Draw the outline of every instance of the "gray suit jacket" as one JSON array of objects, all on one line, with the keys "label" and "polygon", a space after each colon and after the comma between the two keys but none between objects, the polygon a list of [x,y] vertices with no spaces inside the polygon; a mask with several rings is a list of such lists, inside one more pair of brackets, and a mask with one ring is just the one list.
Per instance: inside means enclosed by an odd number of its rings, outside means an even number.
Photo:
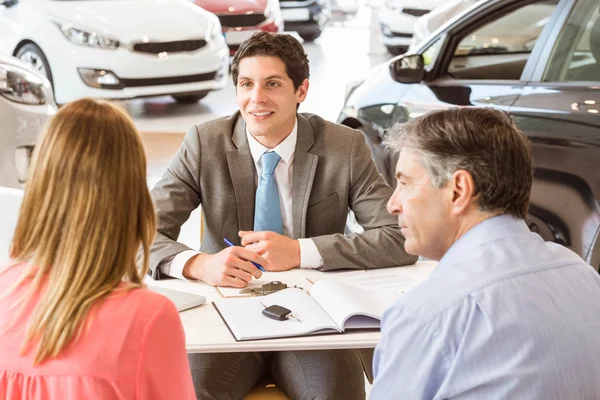
[{"label": "gray suit jacket", "polygon": [[[361,132],[329,122],[313,114],[298,114],[298,135],[294,158],[292,198],[294,238],[312,238],[324,260],[322,270],[377,268],[415,263],[417,258],[404,252],[404,239],[397,225],[396,218],[386,213],[386,203],[393,192],[379,174]],[[187,220],[191,212],[201,204],[203,209],[205,228],[200,251],[213,254],[225,248],[222,238],[227,238],[236,244],[240,243],[238,230],[253,230],[256,172],[245,131],[245,122],[237,111],[233,116],[218,119],[192,127],[186,135],[183,143],[164,175],[152,191],[157,213],[157,236],[151,250],[150,269],[154,279],[160,279],[159,266],[172,260],[175,255],[190,248],[176,241],[182,224]],[[354,210],[358,223],[366,229],[363,234],[344,236],[348,207]]]}]

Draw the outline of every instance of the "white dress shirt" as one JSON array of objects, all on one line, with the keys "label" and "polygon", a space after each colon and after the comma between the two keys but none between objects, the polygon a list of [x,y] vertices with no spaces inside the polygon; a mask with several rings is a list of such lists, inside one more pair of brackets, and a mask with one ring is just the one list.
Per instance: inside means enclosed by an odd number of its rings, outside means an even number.
[{"label": "white dress shirt", "polygon": [[[279,195],[283,229],[283,235],[289,237],[293,236],[292,198],[293,168],[294,153],[297,139],[298,122],[296,118],[294,128],[287,138],[272,150],[264,146],[256,140],[246,128],[246,133],[252,157],[256,168],[255,183],[257,184],[262,171],[262,163],[261,156],[268,151],[275,151],[281,159],[275,170],[274,175]],[[300,247],[300,268],[316,269],[322,266],[323,262],[320,252],[312,239],[298,239]],[[162,273],[175,278],[186,279],[183,275],[183,268],[188,260],[199,253],[191,249],[177,254],[173,259],[170,265],[160,266]]]}]

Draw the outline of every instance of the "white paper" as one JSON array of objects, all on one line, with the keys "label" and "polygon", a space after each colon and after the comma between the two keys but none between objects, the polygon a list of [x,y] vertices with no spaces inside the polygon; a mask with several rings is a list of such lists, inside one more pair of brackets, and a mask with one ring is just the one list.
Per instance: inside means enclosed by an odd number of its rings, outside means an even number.
[{"label": "white paper", "polygon": [[436,266],[438,262],[428,261],[420,261],[413,265],[390,269],[386,268],[363,270],[348,270],[324,272],[311,270],[312,271],[303,271],[304,275],[314,283],[323,280],[334,280],[358,287],[370,289],[380,289],[392,291],[398,296],[410,290],[428,277]]}]

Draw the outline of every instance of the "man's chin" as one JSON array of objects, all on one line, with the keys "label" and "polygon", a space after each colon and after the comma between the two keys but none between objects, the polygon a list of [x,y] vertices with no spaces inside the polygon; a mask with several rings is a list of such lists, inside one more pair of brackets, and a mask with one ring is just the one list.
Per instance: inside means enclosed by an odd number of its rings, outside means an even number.
[{"label": "man's chin", "polygon": [[410,255],[412,255],[419,256],[420,254],[418,247],[412,243],[411,242],[411,241],[407,239],[405,242],[405,252]]},{"label": "man's chin", "polygon": [[265,135],[267,131],[262,124],[251,123],[247,123],[248,129],[252,135],[252,136],[257,137],[265,136]]}]

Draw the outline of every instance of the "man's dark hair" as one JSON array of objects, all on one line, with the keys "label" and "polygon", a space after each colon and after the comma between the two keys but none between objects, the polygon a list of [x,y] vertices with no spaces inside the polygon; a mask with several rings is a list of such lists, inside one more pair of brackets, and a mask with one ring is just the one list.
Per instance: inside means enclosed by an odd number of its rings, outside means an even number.
[{"label": "man's dark hair", "polygon": [[304,80],[309,78],[309,62],[306,54],[300,42],[292,36],[287,34],[276,34],[261,31],[254,34],[240,45],[232,60],[231,71],[234,86],[237,86],[237,82],[239,74],[239,62],[244,58],[258,56],[270,56],[279,58],[285,64],[286,72],[293,82],[295,91],[300,87]]},{"label": "man's dark hair", "polygon": [[525,219],[527,213],[533,178],[532,153],[528,139],[516,126],[508,114],[492,108],[458,107],[449,109],[431,112],[408,123],[393,129],[386,141],[393,150],[400,151],[404,148],[412,150],[421,156],[421,163],[428,172],[432,183],[437,188],[443,187],[457,170],[467,170],[473,178],[475,186],[475,204],[483,211],[502,213]]}]

